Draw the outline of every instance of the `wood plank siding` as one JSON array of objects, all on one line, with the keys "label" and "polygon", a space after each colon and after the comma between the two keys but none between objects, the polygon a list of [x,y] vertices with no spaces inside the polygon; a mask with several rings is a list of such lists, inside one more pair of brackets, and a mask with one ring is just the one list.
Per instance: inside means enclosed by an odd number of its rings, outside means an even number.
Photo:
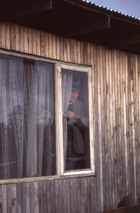
[{"label": "wood plank siding", "polygon": [[51,180],[35,181],[30,181],[23,183],[0,184],[0,213],[55,213],[93,213],[115,209],[122,198],[127,194],[130,198],[130,205],[134,205],[140,202],[140,123],[140,56],[117,50],[106,48],[98,45],[66,38],[29,28],[3,22],[0,22],[0,48],[54,59],[61,60],[67,62],[82,64],[92,66],[93,76],[93,90],[94,134],[96,167],[96,177],[91,177],[59,178]]},{"label": "wood plank siding", "polygon": [[[15,184],[1,185],[0,190],[2,194],[2,209],[0,212],[5,213],[33,213],[56,213],[54,212],[60,213],[65,212],[69,213],[73,212],[75,213],[96,212],[95,207],[91,201],[91,197],[95,201],[95,188],[93,184],[93,177],[88,178],[77,178],[58,180],[53,180],[34,182],[21,183]],[[89,202],[86,202],[88,198]]]}]

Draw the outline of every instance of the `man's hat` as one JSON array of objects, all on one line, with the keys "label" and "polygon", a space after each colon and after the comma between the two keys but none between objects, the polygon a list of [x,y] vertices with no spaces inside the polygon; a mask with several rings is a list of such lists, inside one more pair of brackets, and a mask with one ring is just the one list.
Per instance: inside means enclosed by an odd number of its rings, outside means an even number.
[{"label": "man's hat", "polygon": [[73,81],[72,90],[79,91],[80,91],[80,80],[74,81],[76,80]]}]

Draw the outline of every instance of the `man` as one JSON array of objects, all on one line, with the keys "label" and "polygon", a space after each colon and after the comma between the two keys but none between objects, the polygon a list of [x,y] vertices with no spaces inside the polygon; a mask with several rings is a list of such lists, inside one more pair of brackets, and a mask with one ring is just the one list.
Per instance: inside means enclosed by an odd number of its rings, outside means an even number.
[{"label": "man", "polygon": [[81,103],[78,99],[80,90],[80,83],[75,81],[73,83],[73,87],[71,92],[69,105],[67,111],[66,110],[67,123],[68,137],[67,144],[66,163],[66,170],[80,169],[84,169],[85,167],[85,157],[86,159],[85,150],[84,131],[85,126],[88,126],[88,122],[84,115],[83,110],[83,108]]}]

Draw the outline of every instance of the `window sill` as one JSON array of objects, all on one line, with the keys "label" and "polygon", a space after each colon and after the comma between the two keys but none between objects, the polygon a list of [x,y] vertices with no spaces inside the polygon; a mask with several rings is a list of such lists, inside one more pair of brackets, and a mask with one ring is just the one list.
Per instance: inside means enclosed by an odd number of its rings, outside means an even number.
[{"label": "window sill", "polygon": [[23,183],[34,182],[44,181],[59,180],[67,179],[76,178],[91,177],[96,177],[95,173],[87,171],[86,172],[82,171],[78,171],[76,172],[71,172],[63,173],[65,174],[60,176],[56,175],[54,176],[50,176],[34,177],[26,178],[14,179],[10,179],[0,180],[0,185],[13,184]]}]

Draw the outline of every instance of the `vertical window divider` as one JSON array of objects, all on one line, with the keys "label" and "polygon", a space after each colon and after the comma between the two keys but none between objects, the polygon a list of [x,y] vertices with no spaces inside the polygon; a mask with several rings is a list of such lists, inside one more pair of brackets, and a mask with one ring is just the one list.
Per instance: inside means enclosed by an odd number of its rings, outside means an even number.
[{"label": "vertical window divider", "polygon": [[63,175],[64,173],[64,164],[63,143],[63,132],[62,117],[63,119],[62,110],[62,91],[61,74],[61,68],[58,62],[54,65],[55,69],[55,108],[56,130],[56,169],[57,175]]},{"label": "vertical window divider", "polygon": [[88,73],[88,82],[89,98],[89,124],[90,132],[89,130],[90,134],[90,159],[91,169],[93,172],[94,174],[95,172],[95,160],[94,155],[95,157],[94,148],[94,141],[93,128],[94,130],[93,123],[93,112],[92,114],[93,108],[93,101],[92,86],[92,70],[90,69]]}]

